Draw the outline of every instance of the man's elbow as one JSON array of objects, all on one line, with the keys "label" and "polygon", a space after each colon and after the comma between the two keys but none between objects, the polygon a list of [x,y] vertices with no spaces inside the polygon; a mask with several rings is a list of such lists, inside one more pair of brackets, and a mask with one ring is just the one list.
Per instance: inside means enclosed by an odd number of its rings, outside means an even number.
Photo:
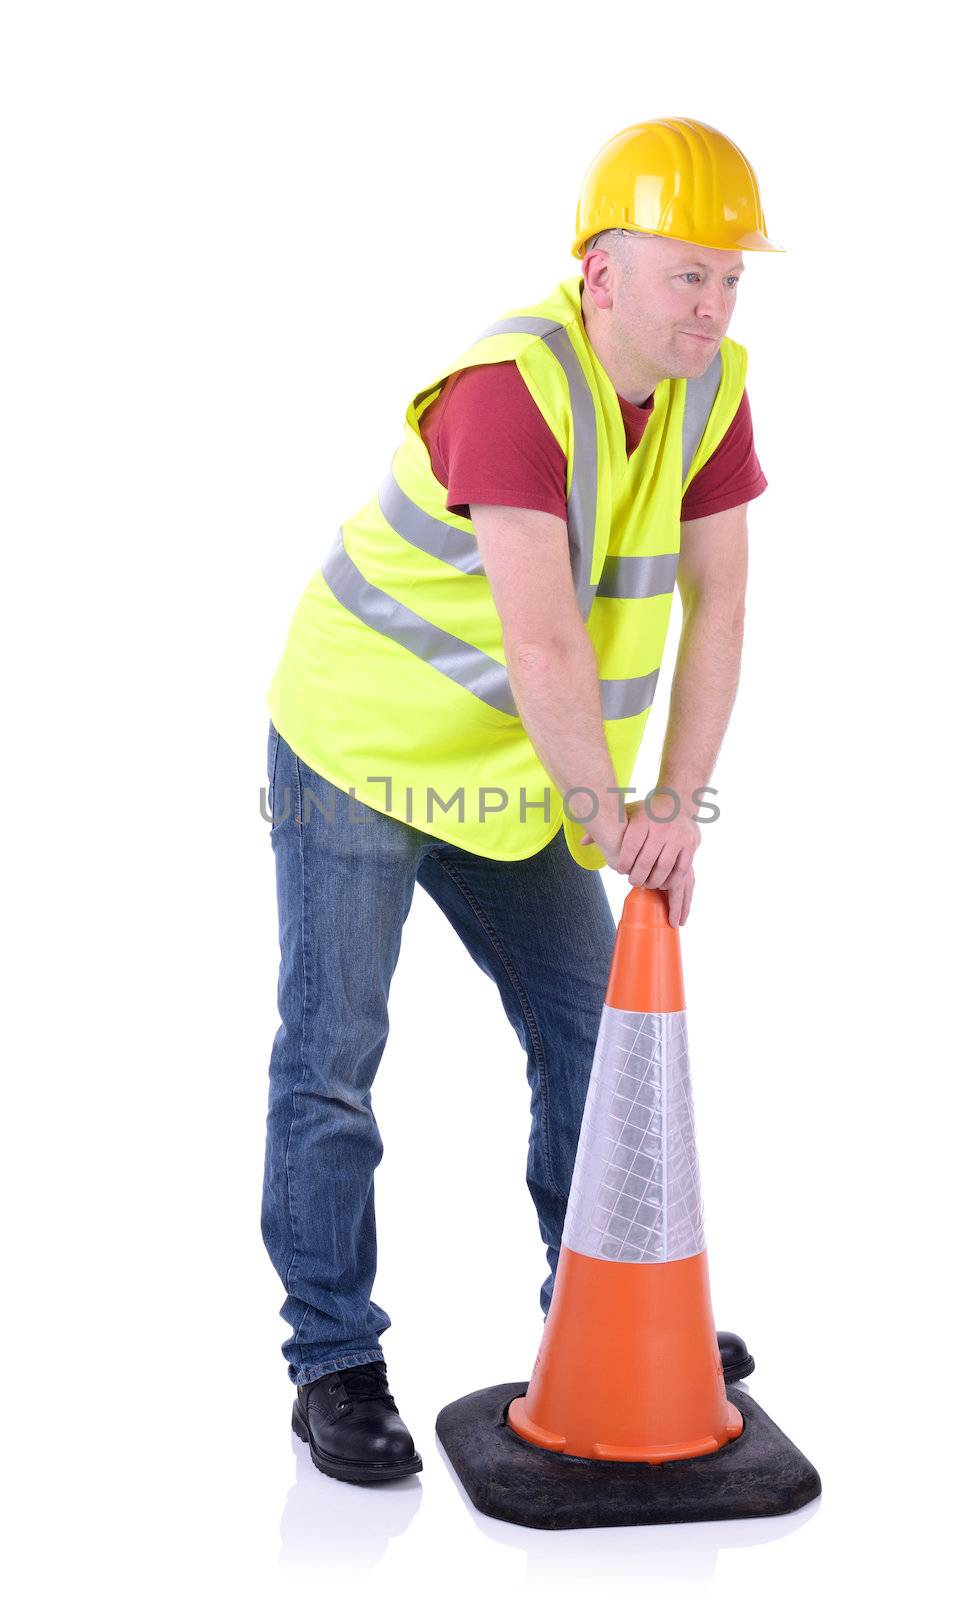
[{"label": "man's elbow", "polygon": [[512,671],[534,675],[548,675],[562,670],[564,664],[590,643],[583,626],[578,629],[570,628],[542,629],[506,639],[505,648],[507,663]]},{"label": "man's elbow", "polygon": [[512,671],[534,675],[546,674],[557,669],[562,659],[561,643],[553,637],[545,638],[531,638],[507,643],[506,648],[507,663]]}]

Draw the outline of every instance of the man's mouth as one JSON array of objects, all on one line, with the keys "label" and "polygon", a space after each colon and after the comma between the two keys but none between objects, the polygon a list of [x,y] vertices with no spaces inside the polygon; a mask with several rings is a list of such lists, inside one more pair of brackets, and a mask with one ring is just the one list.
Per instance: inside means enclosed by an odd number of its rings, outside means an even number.
[{"label": "man's mouth", "polygon": [[699,340],[708,343],[714,343],[719,342],[715,336],[710,336],[684,331],[684,336]]}]

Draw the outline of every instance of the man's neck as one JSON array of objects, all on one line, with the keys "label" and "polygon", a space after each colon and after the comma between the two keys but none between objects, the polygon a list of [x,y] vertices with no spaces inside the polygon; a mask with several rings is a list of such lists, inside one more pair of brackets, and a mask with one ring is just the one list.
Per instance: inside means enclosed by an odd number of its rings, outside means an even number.
[{"label": "man's neck", "polygon": [[615,349],[609,333],[609,319],[599,313],[589,300],[582,285],[580,302],[581,315],[588,342],[619,396],[642,408],[654,392],[659,377],[647,377],[633,368],[626,351]]}]

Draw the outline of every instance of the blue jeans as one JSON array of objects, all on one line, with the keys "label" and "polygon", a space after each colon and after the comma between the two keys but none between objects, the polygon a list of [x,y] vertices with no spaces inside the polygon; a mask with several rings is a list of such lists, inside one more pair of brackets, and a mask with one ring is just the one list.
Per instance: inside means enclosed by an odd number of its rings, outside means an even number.
[{"label": "blue jeans", "polygon": [[539,1291],[544,1317],[549,1308],[581,1122],[613,950],[616,926],[599,873],[581,868],[571,857],[561,830],[545,848],[523,861],[503,862],[470,853],[361,803],[306,766],[271,724],[268,749],[268,798],[276,870],[281,958],[277,998],[281,1022],[272,1045],[261,1224],[264,1242],[287,1294],[280,1313],[293,1332],[282,1346],[292,1381],[304,1384],[332,1371],[383,1358],[379,1339],[391,1324],[387,1313],[370,1298],[376,1270],[374,1171],[384,1152],[370,1093],[388,1034],[388,994],[416,881],[436,901],[477,965],[493,979],[525,1055],[531,1114],[526,1173],[550,1270]]}]

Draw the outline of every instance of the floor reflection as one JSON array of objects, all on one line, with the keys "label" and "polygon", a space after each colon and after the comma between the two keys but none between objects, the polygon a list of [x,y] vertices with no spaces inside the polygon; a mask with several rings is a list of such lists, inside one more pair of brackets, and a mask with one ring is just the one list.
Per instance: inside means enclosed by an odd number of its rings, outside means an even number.
[{"label": "floor reflection", "polygon": [[297,1475],[284,1504],[280,1525],[281,1545],[279,1564],[282,1571],[338,1571],[365,1573],[378,1566],[386,1554],[390,1543],[406,1531],[422,1502],[421,1473],[388,1484],[361,1486],[343,1483],[320,1472],[312,1463],[307,1445],[290,1434]]}]

